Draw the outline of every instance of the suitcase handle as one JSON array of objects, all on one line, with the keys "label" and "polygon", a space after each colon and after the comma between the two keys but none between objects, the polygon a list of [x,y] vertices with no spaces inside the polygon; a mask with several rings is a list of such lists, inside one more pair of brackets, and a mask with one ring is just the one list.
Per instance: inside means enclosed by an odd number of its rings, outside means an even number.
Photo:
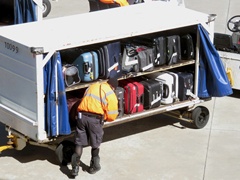
[{"label": "suitcase handle", "polygon": [[168,98],[169,96],[169,87],[165,84],[163,84],[163,98]]},{"label": "suitcase handle", "polygon": [[89,74],[91,72],[91,68],[93,68],[90,66],[92,65],[87,62],[85,62],[83,66],[83,71],[85,74]]},{"label": "suitcase handle", "polygon": [[136,50],[136,48],[132,46],[128,47],[126,49],[127,56],[132,57],[136,56],[138,53]]},{"label": "suitcase handle", "polygon": [[139,104],[144,104],[144,96],[142,94],[139,98],[139,102],[140,100]]},{"label": "suitcase handle", "polygon": [[175,57],[178,58],[177,55],[178,57],[177,48],[176,50],[176,46],[175,44],[172,48],[172,52],[168,51],[170,52],[167,52],[171,54],[171,56],[169,60],[168,65],[174,64],[175,63],[174,60]]}]

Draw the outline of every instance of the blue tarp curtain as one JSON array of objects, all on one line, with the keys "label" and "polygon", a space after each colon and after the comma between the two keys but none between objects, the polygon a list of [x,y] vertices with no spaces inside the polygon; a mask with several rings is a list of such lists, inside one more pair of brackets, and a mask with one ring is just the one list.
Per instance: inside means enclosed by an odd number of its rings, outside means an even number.
[{"label": "blue tarp curtain", "polygon": [[199,75],[199,79],[198,96],[201,98],[216,97],[220,97],[229,95],[233,93],[232,89],[225,70],[221,59],[218,52],[217,51],[211,41],[209,37],[208,32],[201,26],[203,25],[198,25],[198,29],[200,34],[200,60]]},{"label": "blue tarp curtain", "polygon": [[[44,83],[45,105],[45,115],[46,125],[45,130],[47,131],[48,135],[48,136],[67,135],[71,133],[71,130],[69,120],[69,116],[68,112],[66,95],[65,88],[64,80],[62,74],[62,66],[60,54],[59,52],[53,55],[44,68]],[[56,79],[56,73],[58,77]],[[58,116],[58,122],[57,119],[57,114]],[[58,96],[56,100],[56,95]]]},{"label": "blue tarp curtain", "polygon": [[23,23],[36,21],[37,19],[35,7],[37,5],[32,1],[34,0],[14,0],[14,5],[15,3],[14,10],[14,24],[19,24]]}]

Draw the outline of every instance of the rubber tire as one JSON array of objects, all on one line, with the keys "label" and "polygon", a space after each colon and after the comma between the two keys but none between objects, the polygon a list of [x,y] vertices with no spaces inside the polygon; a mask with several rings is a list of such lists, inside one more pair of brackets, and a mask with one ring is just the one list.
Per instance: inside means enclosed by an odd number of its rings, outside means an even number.
[{"label": "rubber tire", "polygon": [[51,10],[51,4],[49,0],[43,0],[43,9],[44,7],[43,12],[43,17],[47,17]]},{"label": "rubber tire", "polygon": [[74,142],[67,140],[65,140],[61,142],[57,147],[55,151],[56,154],[60,164],[65,166],[69,163],[71,162],[71,158],[75,151],[75,146]]},{"label": "rubber tire", "polygon": [[206,107],[202,106],[199,106],[195,108],[192,112],[192,115],[193,125],[196,127],[194,128],[201,129],[206,126],[207,122],[208,124],[209,116],[209,111]]}]

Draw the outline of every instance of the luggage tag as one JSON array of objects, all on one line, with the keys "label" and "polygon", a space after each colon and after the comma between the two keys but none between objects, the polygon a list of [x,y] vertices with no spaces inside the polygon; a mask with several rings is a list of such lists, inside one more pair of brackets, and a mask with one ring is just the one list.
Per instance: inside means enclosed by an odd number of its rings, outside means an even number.
[{"label": "luggage tag", "polygon": [[157,62],[157,61],[161,56],[160,52],[159,54],[158,52],[155,60],[154,60],[156,64]]},{"label": "luggage tag", "polygon": [[117,61],[116,63],[112,65],[112,66],[108,68],[108,72],[110,72],[114,69],[116,68],[116,70],[119,64]]},{"label": "luggage tag", "polygon": [[[175,60],[177,58],[177,55],[178,55],[177,52],[175,52],[173,53],[169,62],[168,65],[174,64],[176,60]],[[174,59],[175,58],[175,59]]]},{"label": "luggage tag", "polygon": [[131,114],[136,107],[136,113],[137,111],[137,107],[141,106],[140,105],[140,103],[138,103],[134,105],[132,109],[131,111],[130,109]]},{"label": "luggage tag", "polygon": [[94,77],[93,76],[93,72],[90,72],[90,78],[93,79]]},{"label": "luggage tag", "polygon": [[150,64],[142,68],[142,71],[145,71],[153,67],[153,63]]},{"label": "luggage tag", "polygon": [[193,94],[190,90],[191,89],[187,89],[186,95],[189,96],[191,96],[193,98],[197,98],[197,95]]},{"label": "luggage tag", "polygon": [[[154,98],[156,97],[153,97],[154,100],[151,102],[151,106],[155,104],[156,103],[161,100],[161,96],[158,96],[155,100]],[[154,96],[154,95],[153,94],[153,96]]]},{"label": "luggage tag", "polygon": [[126,58],[125,65],[128,66],[138,64],[138,60],[137,56],[131,57],[127,56]]}]

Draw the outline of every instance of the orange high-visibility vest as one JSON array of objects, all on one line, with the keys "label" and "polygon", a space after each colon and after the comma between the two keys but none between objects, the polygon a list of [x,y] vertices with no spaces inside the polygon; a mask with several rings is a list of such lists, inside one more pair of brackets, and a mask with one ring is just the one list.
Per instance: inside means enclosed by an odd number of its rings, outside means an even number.
[{"label": "orange high-visibility vest", "polygon": [[115,93],[111,87],[107,82],[102,83],[96,82],[88,87],[86,90],[81,102],[78,107],[78,111],[82,111],[99,114],[104,115],[104,119],[107,121],[112,121],[116,119],[118,115],[118,101]]},{"label": "orange high-visibility vest", "polygon": [[116,3],[120,5],[121,6],[125,6],[129,5],[128,1],[126,0],[99,0],[103,3],[108,4],[112,4]]}]

